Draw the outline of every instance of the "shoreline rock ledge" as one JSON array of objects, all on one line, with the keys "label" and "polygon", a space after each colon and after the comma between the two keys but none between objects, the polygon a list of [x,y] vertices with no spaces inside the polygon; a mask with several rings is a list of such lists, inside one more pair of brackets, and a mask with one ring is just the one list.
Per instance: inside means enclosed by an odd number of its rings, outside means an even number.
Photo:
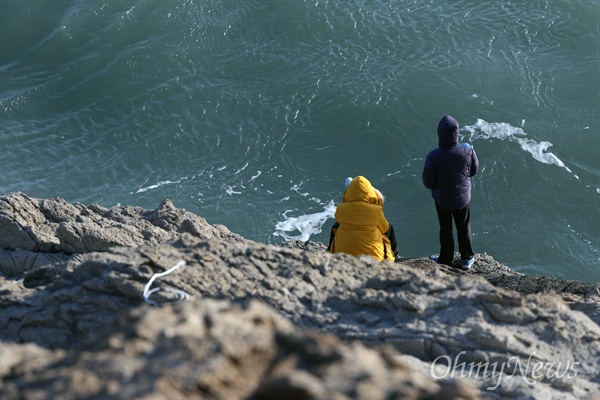
[{"label": "shoreline rock ledge", "polygon": [[521,275],[484,254],[479,254],[474,269],[467,271],[439,266],[424,258],[406,259],[393,263],[341,254],[329,254],[321,242],[290,242],[275,246],[251,241],[176,206],[166,199],[155,211],[129,206],[106,207],[68,203],[61,198],[38,199],[16,192],[0,195],[0,398],[7,399],[524,399],[600,399],[600,284]]}]

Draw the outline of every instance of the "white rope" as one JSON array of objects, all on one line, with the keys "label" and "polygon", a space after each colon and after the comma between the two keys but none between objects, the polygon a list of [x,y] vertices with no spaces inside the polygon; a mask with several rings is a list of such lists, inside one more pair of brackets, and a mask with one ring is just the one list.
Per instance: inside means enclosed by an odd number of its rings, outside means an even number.
[{"label": "white rope", "polygon": [[[157,278],[159,278],[171,273],[181,267],[185,265],[185,261],[181,260],[171,268],[161,273],[155,273],[148,282],[145,286],[143,294],[144,300],[147,304],[153,305],[157,307],[160,305],[154,301],[149,299],[150,295],[160,290],[158,287],[151,290],[149,290],[153,282]],[[186,300],[190,297],[185,291],[177,289],[169,288],[167,290],[178,295],[179,296],[177,300],[170,302],[173,303],[178,303],[182,301]]]}]

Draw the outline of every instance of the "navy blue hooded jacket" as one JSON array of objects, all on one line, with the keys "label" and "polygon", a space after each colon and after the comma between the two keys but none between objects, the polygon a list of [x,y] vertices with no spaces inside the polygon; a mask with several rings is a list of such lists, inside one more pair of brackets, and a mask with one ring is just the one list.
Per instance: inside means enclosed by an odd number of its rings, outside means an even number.
[{"label": "navy blue hooded jacket", "polygon": [[478,167],[478,159],[472,146],[466,143],[459,143],[459,123],[450,116],[446,115],[439,121],[438,128],[439,147],[431,151],[427,156],[422,175],[424,186],[432,190],[432,196],[437,204],[442,208],[449,211],[457,211],[469,205],[471,198],[471,182],[470,178],[476,174]]}]

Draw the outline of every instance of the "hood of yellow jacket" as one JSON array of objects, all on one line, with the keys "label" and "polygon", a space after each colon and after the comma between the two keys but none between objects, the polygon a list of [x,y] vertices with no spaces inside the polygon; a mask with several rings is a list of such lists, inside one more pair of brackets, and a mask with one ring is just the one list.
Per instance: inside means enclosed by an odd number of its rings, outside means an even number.
[{"label": "hood of yellow jacket", "polygon": [[346,190],[343,196],[343,202],[364,202],[368,203],[383,206],[382,200],[377,194],[377,192],[368,179],[362,176],[357,176],[351,181]]}]

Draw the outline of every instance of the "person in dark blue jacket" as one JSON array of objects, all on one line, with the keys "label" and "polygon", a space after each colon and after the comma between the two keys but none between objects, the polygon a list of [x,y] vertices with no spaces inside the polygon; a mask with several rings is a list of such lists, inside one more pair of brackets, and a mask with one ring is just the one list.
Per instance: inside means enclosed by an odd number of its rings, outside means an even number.
[{"label": "person in dark blue jacket", "polygon": [[440,247],[439,256],[433,256],[429,258],[441,264],[452,265],[454,253],[453,218],[456,225],[457,234],[463,269],[469,269],[473,263],[475,254],[472,248],[472,237],[470,221],[471,186],[471,177],[476,174],[479,162],[473,147],[466,143],[459,143],[459,123],[452,117],[446,114],[440,121],[437,129],[439,141],[439,147],[431,151],[427,156],[422,174],[422,179],[426,188],[431,189],[432,196],[435,201],[440,229],[439,235]]}]

